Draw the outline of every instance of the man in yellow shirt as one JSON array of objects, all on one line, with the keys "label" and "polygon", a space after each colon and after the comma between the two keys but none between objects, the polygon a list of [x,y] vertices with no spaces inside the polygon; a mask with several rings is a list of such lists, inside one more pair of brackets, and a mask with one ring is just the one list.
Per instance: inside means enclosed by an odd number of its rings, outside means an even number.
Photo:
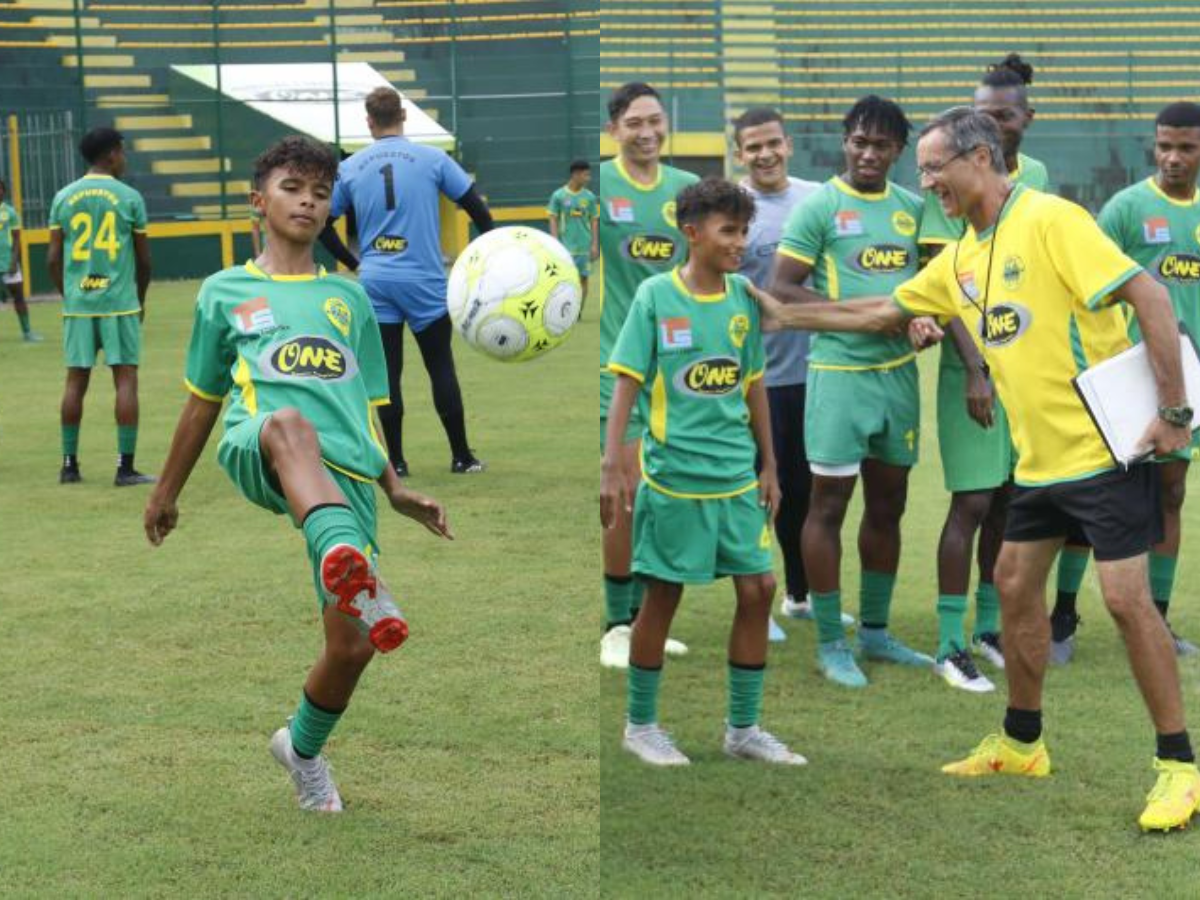
[{"label": "man in yellow shirt", "polygon": [[[1127,646],[1132,670],[1156,729],[1158,781],[1138,822],[1144,830],[1168,830],[1186,825],[1200,804],[1200,778],[1186,729],[1177,667],[1169,633],[1150,600],[1146,551],[1161,537],[1162,519],[1156,480],[1149,464],[1118,469],[1070,381],[1077,373],[1131,346],[1116,301],[1127,301],[1137,314],[1158,385],[1159,415],[1147,428],[1144,444],[1165,455],[1188,444],[1191,415],[1183,388],[1176,321],[1166,291],[1114,245],[1080,206],[1009,182],[995,123],[970,108],[955,108],[935,118],[922,131],[916,154],[923,188],[935,192],[946,214],[968,219],[968,232],[890,296],[844,302],[784,304],[760,294],[764,311],[787,327],[815,330],[889,331],[915,316],[961,317],[981,349],[1009,416],[1017,454],[1016,486],[995,578],[1001,602],[1009,702],[1002,733],[990,735],[966,758],[943,767],[947,774],[963,776],[1006,774],[1040,777],[1050,774],[1049,756],[1041,738],[1042,690],[1050,636],[1044,601],[1048,572],[1067,535],[1078,528],[1094,545],[1103,596]],[[926,329],[935,339],[941,332],[930,321]]]}]

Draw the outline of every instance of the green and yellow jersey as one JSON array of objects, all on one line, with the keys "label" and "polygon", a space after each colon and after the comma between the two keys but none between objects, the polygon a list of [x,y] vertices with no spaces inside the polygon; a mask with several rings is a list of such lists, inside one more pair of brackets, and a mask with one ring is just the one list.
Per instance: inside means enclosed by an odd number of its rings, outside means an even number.
[{"label": "green and yellow jersey", "polygon": [[13,262],[13,232],[21,230],[21,220],[19,214],[13,206],[6,201],[0,203],[0,274],[8,272]]},{"label": "green and yellow jersey", "polygon": [[227,430],[253,416],[293,406],[316,428],[325,464],[359,480],[375,481],[386,467],[387,457],[374,428],[372,406],[387,404],[389,394],[380,331],[367,295],[357,283],[321,271],[315,276],[270,276],[250,262],[216,273],[201,284],[186,364],[186,385],[196,396],[218,403],[229,393],[230,403],[224,419]]},{"label": "green and yellow jersey", "polygon": [[60,190],[53,199],[49,219],[50,230],[59,229],[63,235],[64,316],[92,317],[136,314],[140,310],[135,279],[135,258],[133,234],[146,232],[147,216],[143,198],[135,189],[108,175],[88,174]]},{"label": "green and yellow jersey", "polygon": [[600,209],[598,230],[604,269],[604,292],[600,326],[601,374],[600,393],[601,417],[606,417],[614,379],[605,368],[639,285],[648,277],[669,271],[684,261],[687,251],[686,241],[676,226],[675,213],[676,196],[682,189],[700,180],[694,174],[662,164],[658,168],[658,177],[652,185],[641,184],[630,177],[618,157],[602,163],[599,168]]},{"label": "green and yellow jersey", "polygon": [[[946,215],[936,195],[932,192],[925,192],[924,203],[918,239],[920,245],[943,245],[957,241],[964,235],[967,229],[967,221],[962,218],[951,218]],[[1048,172],[1044,164],[1038,160],[1019,153],[1017,169],[1008,176],[1016,184],[1021,184],[1041,192],[1046,192],[1050,189]]]},{"label": "green and yellow jersey", "polygon": [[946,248],[918,275],[895,291],[894,299],[909,315],[961,316],[989,364],[1009,420],[1018,457],[1015,480],[1026,487],[1085,478],[1113,468],[1113,460],[1070,380],[1084,369],[1131,346],[1123,318],[1110,294],[1142,269],[1109,239],[1084,209],[1066,200],[1016,185],[997,226],[977,235],[972,227],[957,244]]},{"label": "green and yellow jersey", "polygon": [[592,244],[593,223],[598,216],[598,203],[595,194],[585,188],[575,191],[566,186],[561,186],[551,195],[547,211],[556,221],[559,240],[573,256],[590,256]]},{"label": "green and yellow jersey", "polygon": [[[1116,193],[1103,207],[1098,218],[1099,225],[1125,253],[1139,264],[1168,290],[1176,316],[1195,339],[1200,339],[1200,190],[1187,202],[1168,197],[1152,177]],[[1132,310],[1126,310],[1131,339],[1141,341],[1141,332]]]},{"label": "green and yellow jersey", "polygon": [[[916,238],[922,202],[914,193],[889,182],[883,192],[861,193],[839,177],[834,177],[794,208],[787,220],[776,253],[812,267],[813,289],[834,301],[887,294],[917,273],[918,265]],[[913,359],[914,353],[906,337],[883,337],[875,335],[826,332],[813,334],[809,359],[810,369],[856,370],[890,368]]]},{"label": "green and yellow jersey", "polygon": [[692,294],[675,271],[651,277],[642,283],[610,357],[609,371],[630,376],[643,385],[637,401],[646,429],[642,441],[642,472],[649,487],[673,496],[689,498],[720,498],[744,493],[757,487],[755,464],[757,446],[751,430],[745,395],[751,383],[762,377],[765,365],[757,305],[747,290],[747,280],[739,275],[726,275],[723,293],[707,295]]}]

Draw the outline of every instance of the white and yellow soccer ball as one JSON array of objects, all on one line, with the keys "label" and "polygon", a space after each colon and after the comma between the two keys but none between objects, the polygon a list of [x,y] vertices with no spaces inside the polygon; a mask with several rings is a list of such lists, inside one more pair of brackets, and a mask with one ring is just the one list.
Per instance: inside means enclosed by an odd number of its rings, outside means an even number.
[{"label": "white and yellow soccer ball", "polygon": [[487,232],[471,242],[454,263],[448,282],[448,308],[455,330],[474,348],[494,359],[508,362],[529,360],[551,350],[565,339],[580,316],[582,296],[578,272],[569,253],[558,241],[536,228],[512,225]]}]

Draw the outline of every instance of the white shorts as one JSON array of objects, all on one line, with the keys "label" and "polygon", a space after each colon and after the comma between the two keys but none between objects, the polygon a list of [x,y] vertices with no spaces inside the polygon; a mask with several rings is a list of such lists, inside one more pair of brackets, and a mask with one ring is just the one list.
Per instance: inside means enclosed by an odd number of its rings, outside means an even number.
[{"label": "white shorts", "polygon": [[23,276],[19,264],[12,273],[4,273],[0,278],[0,280],[6,285],[14,285],[23,283]]}]

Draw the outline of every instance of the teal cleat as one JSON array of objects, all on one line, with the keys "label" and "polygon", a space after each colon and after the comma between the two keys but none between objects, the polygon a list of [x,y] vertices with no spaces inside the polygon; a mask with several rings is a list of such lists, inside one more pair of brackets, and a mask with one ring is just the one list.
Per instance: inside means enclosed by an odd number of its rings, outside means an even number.
[{"label": "teal cleat", "polygon": [[891,662],[895,664],[934,669],[936,663],[933,657],[913,650],[894,637],[886,629],[860,629],[856,644],[856,654],[866,660]]},{"label": "teal cleat", "polygon": [[821,673],[829,680],[844,687],[857,688],[867,687],[868,680],[858,666],[848,643],[844,639],[818,644],[818,666]]}]

